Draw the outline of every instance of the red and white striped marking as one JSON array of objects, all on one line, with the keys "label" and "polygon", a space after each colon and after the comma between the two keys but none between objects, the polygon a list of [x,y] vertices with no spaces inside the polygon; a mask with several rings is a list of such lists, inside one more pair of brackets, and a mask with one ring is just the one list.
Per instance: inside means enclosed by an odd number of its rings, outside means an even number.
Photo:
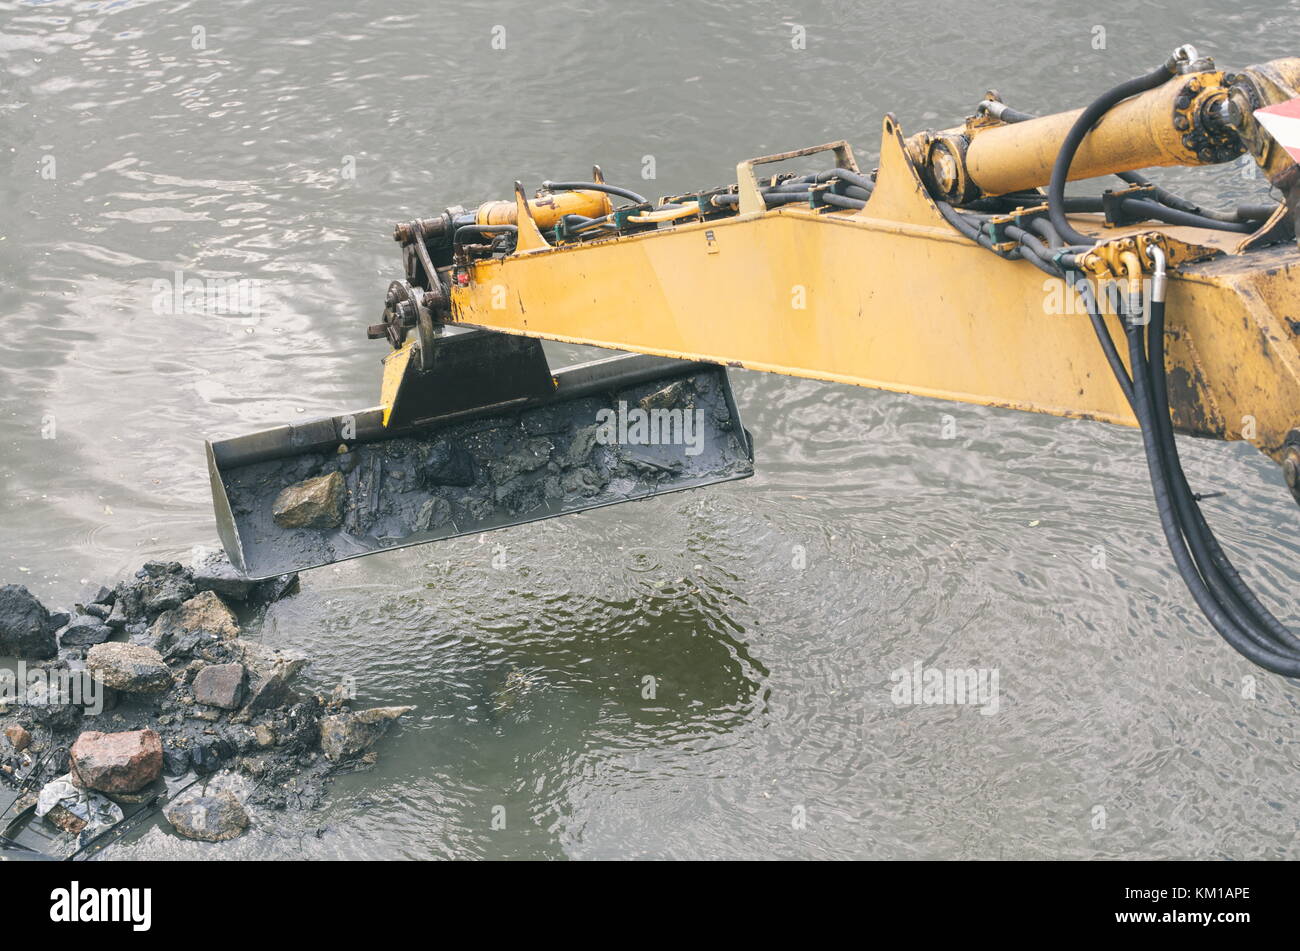
[{"label": "red and white striped marking", "polygon": [[1288,101],[1256,110],[1254,116],[1264,128],[1288,153],[1295,161],[1300,162],[1300,97]]}]

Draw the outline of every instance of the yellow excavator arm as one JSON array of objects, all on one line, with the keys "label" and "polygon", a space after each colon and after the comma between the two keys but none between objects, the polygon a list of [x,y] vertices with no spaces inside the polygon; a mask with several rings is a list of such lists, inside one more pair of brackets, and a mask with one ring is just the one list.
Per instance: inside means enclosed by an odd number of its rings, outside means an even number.
[{"label": "yellow excavator arm", "polygon": [[[531,198],[517,182],[512,196],[397,225],[406,274],[390,285],[382,318],[369,335],[389,339],[379,408],[210,445],[209,456],[222,536],[234,562],[254,573],[315,564],[749,474],[753,454],[721,367],[741,367],[922,395],[1140,427],[1162,524],[1178,569],[1215,629],[1250,660],[1290,677],[1300,675],[1300,642],[1255,599],[1215,539],[1183,474],[1173,432],[1252,443],[1282,465],[1287,482],[1300,502],[1300,260],[1295,229],[1300,181],[1288,124],[1300,125],[1300,58],[1227,72],[1183,46],[1167,62],[1077,110],[1039,118],[1014,109],[989,90],[960,127],[905,135],[894,115],[884,116],[879,168],[863,171],[844,140],[739,162],[734,184],[651,200],[593,174],[590,181],[546,182]],[[1150,182],[1137,169],[1240,161],[1256,163],[1278,200],[1224,210],[1200,207]],[[629,452],[628,407],[687,421],[707,407],[716,455],[701,463],[684,450],[651,458]],[[639,354],[551,374],[537,342],[543,338]],[[307,527],[282,513],[332,479],[346,501],[337,519]],[[1110,175],[1121,181],[1100,195],[1065,194],[1066,183]],[[616,413],[617,434],[592,451],[589,421]],[[507,447],[523,440],[535,457],[520,462]]]}]

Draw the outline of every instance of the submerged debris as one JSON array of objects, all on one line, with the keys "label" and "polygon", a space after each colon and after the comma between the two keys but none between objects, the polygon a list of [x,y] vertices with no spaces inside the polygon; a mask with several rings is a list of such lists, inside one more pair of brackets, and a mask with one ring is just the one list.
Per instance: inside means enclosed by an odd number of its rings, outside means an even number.
[{"label": "submerged debris", "polygon": [[21,678],[0,668],[0,783],[28,790],[4,819],[28,809],[51,831],[67,833],[67,849],[85,845],[128,814],[200,779],[200,787],[169,804],[164,814],[178,834],[205,841],[222,841],[243,834],[261,810],[317,807],[334,771],[374,761],[369,749],[410,706],[349,711],[347,690],[325,696],[295,689],[294,682],[309,662],[304,655],[246,638],[243,625],[297,588],[296,574],[255,583],[240,577],[218,551],[197,552],[192,569],[173,562],[150,562],[128,582],[88,592],[68,615],[52,614],[23,587],[0,588],[0,652],[22,657]]}]

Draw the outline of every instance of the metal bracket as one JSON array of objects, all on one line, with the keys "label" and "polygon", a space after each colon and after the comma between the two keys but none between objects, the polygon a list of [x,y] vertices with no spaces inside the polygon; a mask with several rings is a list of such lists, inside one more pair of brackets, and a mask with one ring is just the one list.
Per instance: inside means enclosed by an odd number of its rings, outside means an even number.
[{"label": "metal bracket", "polygon": [[851,147],[846,140],[839,141],[743,161],[737,164],[737,177],[739,197],[738,211],[740,215],[765,212],[766,206],[754,170],[757,165],[775,163],[827,151],[834,151],[838,167],[859,172]]}]

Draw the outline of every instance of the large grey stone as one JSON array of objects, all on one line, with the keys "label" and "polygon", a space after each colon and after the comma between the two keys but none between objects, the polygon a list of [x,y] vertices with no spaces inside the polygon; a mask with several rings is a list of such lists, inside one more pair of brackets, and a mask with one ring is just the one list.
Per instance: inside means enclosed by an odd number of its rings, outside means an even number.
[{"label": "large grey stone", "polygon": [[103,643],[109,640],[113,633],[112,629],[99,618],[89,615],[81,615],[72,619],[68,626],[64,628],[59,637],[60,645],[64,647],[86,647]]},{"label": "large grey stone", "polygon": [[108,687],[130,693],[163,691],[173,684],[173,675],[157,651],[145,646],[110,642],[91,647],[86,658],[87,669],[96,680]]},{"label": "large grey stone", "polygon": [[196,789],[180,795],[165,808],[164,815],[167,820],[179,834],[187,838],[210,842],[224,841],[238,837],[246,830],[249,820],[248,814],[234,794],[227,790],[205,793]]},{"label": "large grey stone", "polygon": [[245,690],[246,672],[242,664],[219,664],[207,666],[198,672],[193,684],[194,698],[197,703],[229,710],[237,709],[243,701]]},{"label": "large grey stone", "polygon": [[54,657],[58,648],[55,637],[56,630],[49,612],[26,587],[17,585],[2,585],[0,589],[0,654],[33,659],[48,659]]},{"label": "large grey stone", "polygon": [[223,597],[239,601],[245,601],[254,590],[256,583],[240,573],[231,563],[223,550],[215,548],[198,548],[189,567],[195,587],[199,592],[212,591]]}]

